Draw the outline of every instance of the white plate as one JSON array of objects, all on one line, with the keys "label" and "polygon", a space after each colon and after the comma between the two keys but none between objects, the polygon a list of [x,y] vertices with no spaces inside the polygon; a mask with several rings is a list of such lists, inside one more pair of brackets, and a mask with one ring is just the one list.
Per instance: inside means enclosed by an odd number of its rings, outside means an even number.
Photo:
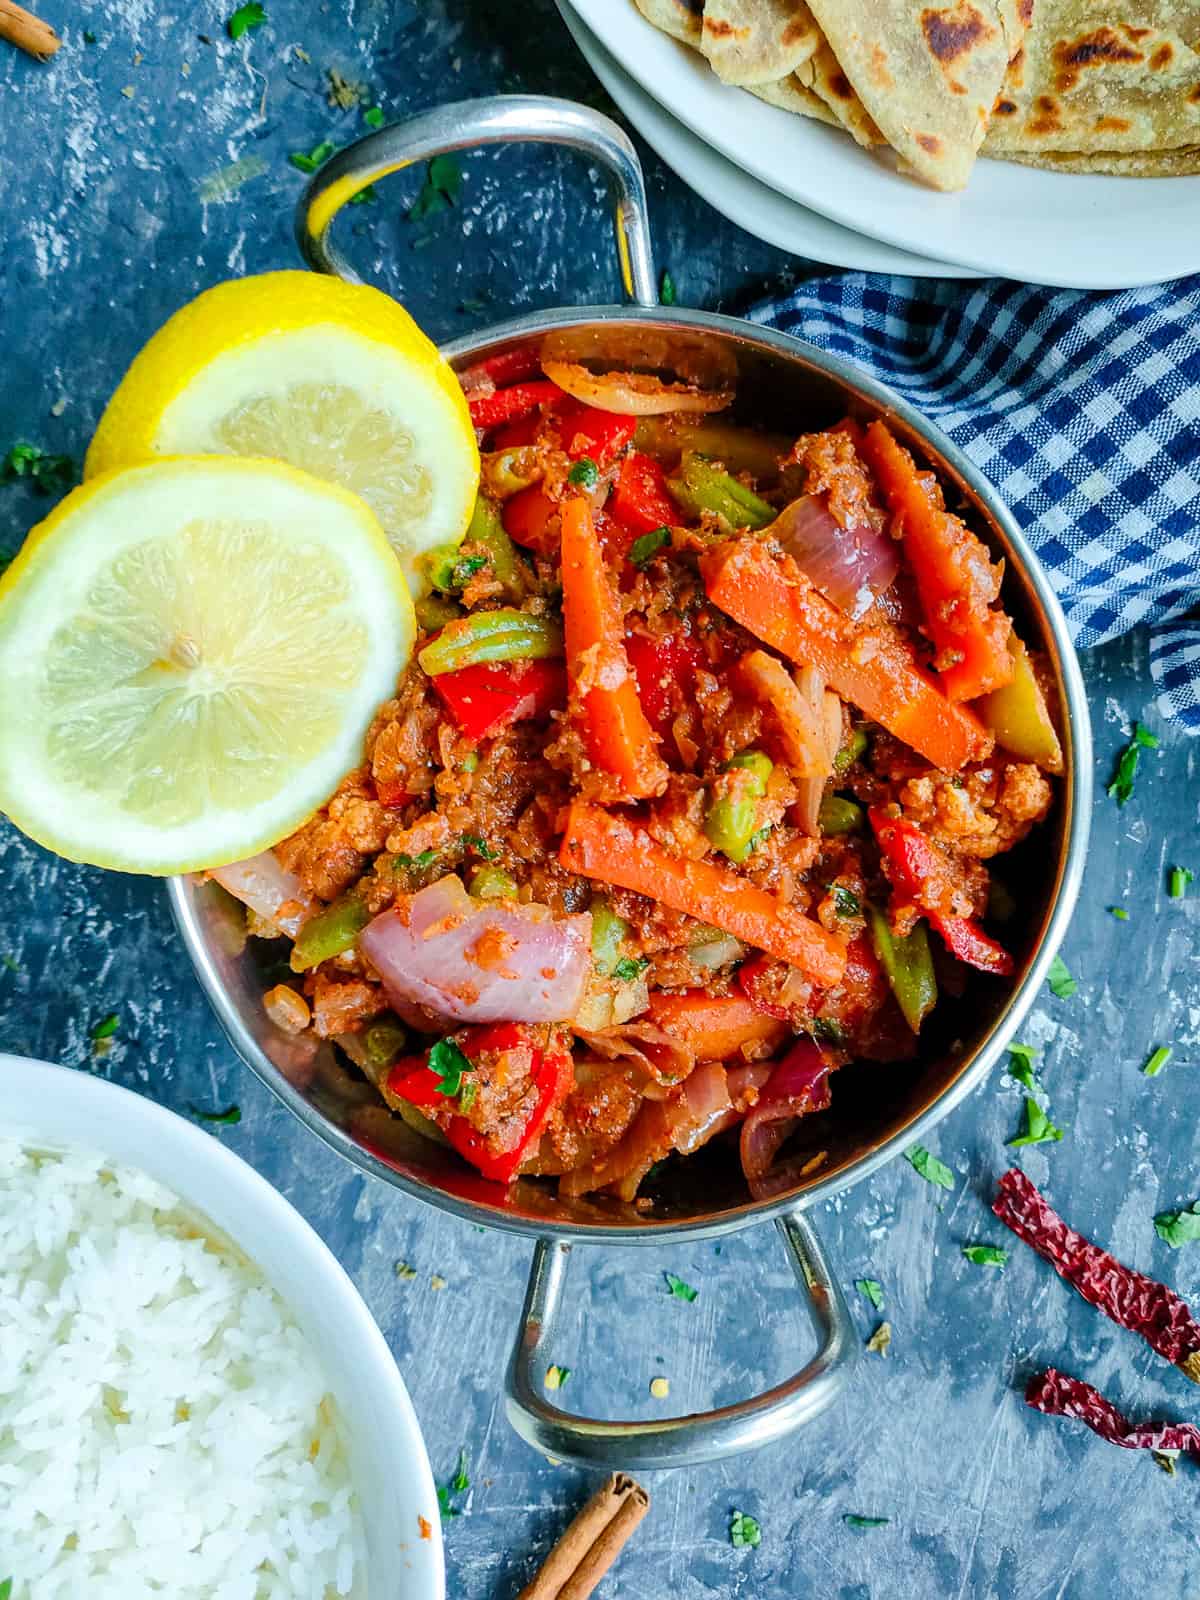
[{"label": "white plate", "polygon": [[920,277],[969,278],[981,275],[974,269],[933,261],[852,231],[802,206],[749,175],[710,147],[669,113],[624,70],[587,25],[571,9],[570,0],[556,0],[565,23],[593,71],[625,116],[684,182],[732,222],[777,247],[816,262],[870,272],[903,274]]},{"label": "white plate", "polygon": [[701,56],[648,24],[631,0],[568,0],[571,6],[625,71],[704,141],[766,185],[851,229],[917,253],[1028,282],[1104,290],[1165,281],[1200,268],[1200,177],[1133,179],[1058,173],[989,160],[979,161],[965,192],[938,194],[900,176],[884,156],[864,151],[842,132],[763,103],[745,91],[722,84]]},{"label": "white plate", "polygon": [[[318,1354],[347,1430],[353,1473],[368,1536],[368,1600],[445,1600],[444,1566],[436,1492],[416,1416],[387,1344],[348,1276],[314,1231],[271,1185],[209,1134],[145,1098],[82,1072],[0,1053],[0,1129],[49,1147],[75,1145],[103,1151],[114,1160],[144,1170],[175,1192],[253,1260],[282,1297]],[[420,1538],[418,1514],[430,1524],[431,1538]]]}]

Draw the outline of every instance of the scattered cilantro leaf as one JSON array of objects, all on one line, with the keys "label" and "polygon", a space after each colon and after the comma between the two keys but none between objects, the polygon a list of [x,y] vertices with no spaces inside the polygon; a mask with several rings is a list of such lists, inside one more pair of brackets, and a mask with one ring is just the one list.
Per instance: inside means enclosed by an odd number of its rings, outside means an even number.
[{"label": "scattered cilantro leaf", "polygon": [[1076,993],[1078,985],[1060,956],[1056,955],[1050,966],[1047,979],[1048,985],[1055,998],[1068,999]]},{"label": "scattered cilantro leaf", "polygon": [[1153,1051],[1142,1070],[1144,1075],[1148,1077],[1156,1077],[1171,1059],[1173,1052],[1172,1047],[1160,1046]]},{"label": "scattered cilantro leaf", "polygon": [[699,1291],[671,1272],[664,1272],[664,1277],[671,1295],[688,1303],[692,1303],[697,1299]]},{"label": "scattered cilantro leaf", "polygon": [[268,19],[268,15],[263,5],[257,0],[248,0],[245,4],[238,7],[227,20],[226,27],[229,38],[236,43],[247,32],[264,24]]},{"label": "scattered cilantro leaf", "polygon": [[451,581],[454,587],[460,589],[464,587],[472,576],[488,565],[489,558],[485,555],[472,555],[460,559],[454,563],[451,577]]},{"label": "scattered cilantro leaf", "polygon": [[676,286],[672,275],[668,269],[663,269],[660,279],[660,291],[659,295],[660,303],[664,306],[672,306],[676,304],[677,296]]},{"label": "scattered cilantro leaf", "polygon": [[447,1097],[457,1097],[463,1089],[463,1074],[475,1070],[473,1064],[454,1041],[448,1038],[441,1038],[431,1047],[427,1060],[428,1067],[440,1080],[436,1092]]},{"label": "scattered cilantro leaf", "polygon": [[1013,1042],[1008,1048],[1010,1059],[1008,1069],[1009,1075],[1031,1093],[1035,1092],[1039,1087],[1035,1072],[1034,1063],[1037,1053],[1036,1048],[1029,1045]]},{"label": "scattered cilantro leaf", "polygon": [[906,1158],[921,1177],[931,1184],[952,1191],[955,1186],[955,1179],[951,1170],[923,1146],[916,1146],[904,1153]]},{"label": "scattered cilantro leaf", "polygon": [[598,466],[593,459],[585,455],[575,462],[568,471],[567,480],[571,485],[591,491],[598,486],[600,475]]},{"label": "scattered cilantro leaf", "polygon": [[46,495],[64,492],[73,486],[78,474],[73,458],[65,455],[50,455],[38,446],[23,442],[14,444],[0,461],[0,483],[6,484],[21,479],[26,479],[39,494]]},{"label": "scattered cilantro leaf", "polygon": [[1003,1268],[1009,1259],[1009,1253],[1006,1249],[984,1244],[970,1244],[962,1246],[962,1254],[969,1261],[978,1266],[988,1266]]},{"label": "scattered cilantro leaf", "polygon": [[91,1037],[93,1043],[99,1043],[112,1037],[117,1031],[119,1027],[119,1016],[115,1013],[111,1013],[93,1027]]},{"label": "scattered cilantro leaf", "polygon": [[368,185],[349,198],[348,204],[354,205],[374,204],[378,197],[374,185]]},{"label": "scattered cilantro leaf", "polygon": [[0,1600],[10,1600],[14,1580],[11,1576],[0,1582]]},{"label": "scattered cilantro leaf", "polygon": [[465,1449],[460,1449],[455,1473],[446,1484],[437,1486],[437,1495],[440,1512],[445,1519],[461,1515],[461,1507],[452,1502],[451,1496],[464,1494],[470,1487]]},{"label": "scattered cilantro leaf", "polygon": [[891,1519],[884,1517],[870,1517],[850,1513],[852,1514],[844,1514],[842,1520],[848,1527],[860,1531],[868,1530],[888,1525]]},{"label": "scattered cilantro leaf", "polygon": [[403,1281],[409,1281],[417,1278],[417,1270],[405,1261],[397,1261],[395,1264],[395,1274],[397,1278]]},{"label": "scattered cilantro leaf", "polygon": [[456,1493],[464,1492],[471,1487],[467,1468],[467,1458],[465,1448],[460,1448],[459,1456],[455,1474],[450,1483],[451,1490]]},{"label": "scattered cilantro leaf", "polygon": [[[83,42],[88,45],[94,45],[97,41],[97,35],[91,30],[84,30],[83,35]],[[7,1595],[2,1591],[0,1591],[0,1600],[7,1600]]]},{"label": "scattered cilantro leaf", "polygon": [[831,890],[837,915],[841,918],[855,917],[861,914],[861,905],[857,895],[840,883],[834,883]]},{"label": "scattered cilantro leaf", "polygon": [[884,1303],[884,1296],[882,1286],[878,1281],[869,1279],[857,1279],[854,1286],[870,1303],[875,1310],[882,1310]]},{"label": "scattered cilantro leaf", "polygon": [[420,852],[416,857],[401,852],[394,857],[394,866],[407,870],[424,870],[433,864],[438,858],[438,851],[430,849]]},{"label": "scattered cilantro leaf", "polygon": [[1176,1249],[1186,1243],[1200,1241],[1200,1201],[1196,1201],[1188,1208],[1173,1212],[1158,1213],[1154,1218],[1154,1225],[1158,1236]]},{"label": "scattered cilantro leaf", "polygon": [[842,1025],[834,1019],[817,1017],[812,1019],[808,1026],[811,1037],[832,1043],[840,1043],[844,1041],[845,1034]]},{"label": "scattered cilantro leaf", "polygon": [[1142,749],[1157,749],[1159,740],[1149,732],[1140,721],[1135,721],[1131,738],[1120,754],[1114,776],[1107,789],[1108,796],[1115,799],[1120,807],[1125,805],[1132,795]]},{"label": "scattered cilantro leaf", "polygon": [[1168,892],[1171,899],[1181,899],[1185,897],[1187,887],[1195,881],[1195,874],[1189,869],[1183,867],[1175,866],[1170,870]]},{"label": "scattered cilantro leaf", "polygon": [[499,851],[488,844],[486,840],[480,835],[467,833],[461,836],[463,845],[486,861],[494,861],[499,856]]},{"label": "scattered cilantro leaf", "polygon": [[1118,906],[1110,906],[1108,909],[1110,915],[1115,919],[1122,922],[1129,922],[1129,913],[1125,908]]},{"label": "scattered cilantro leaf", "polygon": [[641,567],[669,542],[671,537],[669,527],[662,526],[636,538],[629,548],[629,559],[636,567]]},{"label": "scattered cilantro leaf", "polygon": [[323,140],[307,153],[299,151],[291,152],[288,158],[290,163],[303,173],[311,174],[317,171],[337,150],[337,146],[329,140]]},{"label": "scattered cilantro leaf", "polygon": [[648,958],[638,958],[622,957],[613,968],[613,976],[623,982],[634,982],[650,964]]},{"label": "scattered cilantro leaf", "polygon": [[407,212],[408,220],[417,221],[450,208],[456,201],[461,191],[463,180],[463,173],[457,162],[450,156],[442,155],[433,158],[427,165],[425,180],[416,200]]},{"label": "scattered cilantro leaf", "polygon": [[753,854],[768,837],[771,832],[771,825],[768,824],[752,834],[749,843],[748,853]]},{"label": "scattered cilantro leaf", "polygon": [[865,1350],[869,1353],[876,1353],[882,1356],[887,1356],[892,1340],[892,1324],[885,1319],[878,1326],[865,1343]]},{"label": "scattered cilantro leaf", "polygon": [[208,1112],[189,1102],[188,1108],[192,1115],[198,1120],[206,1123],[225,1126],[236,1125],[243,1119],[240,1105],[234,1104],[222,1111]]},{"label": "scattered cilantro leaf", "polygon": [[363,121],[373,129],[379,129],[384,125],[385,117],[382,107],[376,105],[365,110],[363,114]]},{"label": "scattered cilantro leaf", "polygon": [[557,1390],[563,1387],[571,1375],[571,1368],[553,1364],[547,1368],[545,1380],[545,1387],[552,1390]]},{"label": "scattered cilantro leaf", "polygon": [[1010,1147],[1022,1147],[1047,1142],[1058,1142],[1063,1138],[1063,1131],[1052,1124],[1038,1102],[1031,1097],[1027,1097],[1025,1104],[1026,1121],[1024,1131],[1007,1142]]},{"label": "scattered cilantro leaf", "polygon": [[729,1529],[729,1539],[734,1548],[757,1548],[761,1542],[761,1527],[759,1522],[750,1515],[735,1509],[731,1513]]}]

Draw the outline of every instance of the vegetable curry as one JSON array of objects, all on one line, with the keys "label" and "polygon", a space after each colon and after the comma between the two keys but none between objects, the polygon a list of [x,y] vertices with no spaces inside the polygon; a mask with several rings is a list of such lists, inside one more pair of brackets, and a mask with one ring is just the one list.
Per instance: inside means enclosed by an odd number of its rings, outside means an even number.
[{"label": "vegetable curry", "polygon": [[250,906],[252,932],[291,939],[291,978],[265,997],[277,1025],[334,1041],[382,1099],[375,1117],[399,1116],[500,1184],[525,1174],[555,1180],[568,1196],[605,1191],[630,1202],[653,1165],[723,1136],[758,1197],[795,1185],[803,1169],[787,1145],[802,1118],[829,1105],[838,1068],[853,1059],[902,1064],[914,1057],[931,1011],[963,991],[969,968],[1003,984],[1015,962],[988,918],[1008,893],[992,893],[989,864],[1048,815],[1062,761],[1050,675],[1000,605],[1001,568],[886,424],[851,420],[797,437],[738,427],[721,416],[733,395],[549,360],[522,346],[462,374],[484,455],[480,495],[464,543],[430,558],[417,654],[370,730],[363,759],[317,816],[272,852],[214,874]]}]

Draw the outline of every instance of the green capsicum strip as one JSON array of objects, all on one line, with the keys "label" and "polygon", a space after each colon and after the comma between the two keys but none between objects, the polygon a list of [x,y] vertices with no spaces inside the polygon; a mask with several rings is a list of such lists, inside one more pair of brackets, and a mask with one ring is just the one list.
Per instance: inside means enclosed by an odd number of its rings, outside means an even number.
[{"label": "green capsicum strip", "polygon": [[699,455],[689,452],[683,456],[680,477],[667,479],[667,489],[684,509],[697,517],[704,511],[719,514],[733,529],[744,528],[761,529],[776,519],[775,509],[729,474]]},{"label": "green capsicum strip", "polygon": [[368,1028],[363,1037],[364,1049],[369,1061],[376,1067],[387,1067],[402,1054],[406,1039],[405,1030],[397,1023],[381,1021]]},{"label": "green capsicum strip", "polygon": [[822,834],[828,836],[839,836],[858,831],[863,827],[864,809],[853,801],[839,796],[826,794],[821,801],[818,816],[818,825]]},{"label": "green capsicum strip", "polygon": [[508,899],[516,899],[518,894],[518,886],[510,874],[501,867],[489,864],[481,867],[473,874],[469,886],[469,892],[472,897],[485,900]]},{"label": "green capsicum strip", "polygon": [[726,772],[745,775],[735,786],[723,786],[725,792],[718,794],[709,807],[705,821],[705,832],[709,842],[735,864],[741,864],[750,853],[756,836],[759,800],[765,795],[773,764],[765,754],[756,750],[746,750],[733,757],[726,765]]},{"label": "green capsicum strip", "polygon": [[303,925],[294,943],[291,956],[291,966],[294,971],[305,971],[352,948],[359,933],[371,919],[371,914],[362,900],[352,894],[334,902]]},{"label": "green capsicum strip", "polygon": [[475,612],[449,622],[440,634],[419,652],[418,661],[427,674],[435,676],[482,663],[549,658],[563,655],[563,639],[560,625],[548,617],[531,614],[509,608]]},{"label": "green capsicum strip", "polygon": [[422,597],[415,602],[415,613],[419,626],[426,632],[434,632],[463,615],[462,608],[451,600],[439,594],[434,593]]},{"label": "green capsicum strip", "polygon": [[461,544],[448,544],[437,547],[422,558],[434,589],[449,594],[460,591],[474,573],[487,565],[496,580],[511,590],[520,592],[518,559],[515,547],[503,527],[498,504],[481,493],[476,500],[471,519]]},{"label": "green capsicum strip", "polygon": [[609,977],[613,975],[621,959],[621,945],[629,930],[628,923],[615,912],[605,898],[599,897],[592,901],[590,908],[592,919],[591,946],[594,965],[601,976]]},{"label": "green capsicum strip", "polygon": [[937,985],[925,922],[919,922],[905,938],[897,938],[885,913],[875,906],[868,906],[867,911],[875,953],[908,1025],[915,1034],[937,1001]]}]

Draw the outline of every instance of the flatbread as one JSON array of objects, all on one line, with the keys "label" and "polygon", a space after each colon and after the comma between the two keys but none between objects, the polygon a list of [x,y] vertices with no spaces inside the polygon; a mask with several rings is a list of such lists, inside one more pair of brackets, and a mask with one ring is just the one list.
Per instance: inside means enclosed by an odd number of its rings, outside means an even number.
[{"label": "flatbread", "polygon": [[842,71],[883,136],[913,174],[938,189],[951,190],[965,186],[1027,18],[1028,5],[1010,0],[925,0],[810,0],[812,10]]},{"label": "flatbread", "polygon": [[[1030,153],[1008,152],[998,153],[998,158],[1032,167],[1066,172],[1099,174],[1135,178],[1165,178],[1200,175],[1200,144],[1166,151],[1122,152],[1095,151],[1086,153],[1053,151]],[[984,156],[991,154],[985,146]]]},{"label": "flatbread", "polygon": [[699,47],[704,0],[635,0],[638,9],[653,26],[684,43]]},{"label": "flatbread", "polygon": [[826,108],[836,123],[848,131],[858,144],[866,148],[878,147],[887,143],[841,68],[829,44],[824,42],[812,58],[798,69],[796,77]]},{"label": "flatbread", "polygon": [[806,0],[704,0],[700,47],[718,76],[728,84],[744,86],[778,82],[788,76],[814,53],[823,38]]},{"label": "flatbread", "polygon": [[836,127],[843,126],[840,121],[820,97],[811,89],[806,87],[793,74],[778,82],[745,86],[749,92],[767,103],[789,112],[811,118]]},{"label": "flatbread", "polygon": [[1104,153],[1175,149],[1200,143],[1200,2],[1189,0],[1036,0],[1036,12],[1022,52],[1014,59],[994,110],[987,142],[991,151]]}]

